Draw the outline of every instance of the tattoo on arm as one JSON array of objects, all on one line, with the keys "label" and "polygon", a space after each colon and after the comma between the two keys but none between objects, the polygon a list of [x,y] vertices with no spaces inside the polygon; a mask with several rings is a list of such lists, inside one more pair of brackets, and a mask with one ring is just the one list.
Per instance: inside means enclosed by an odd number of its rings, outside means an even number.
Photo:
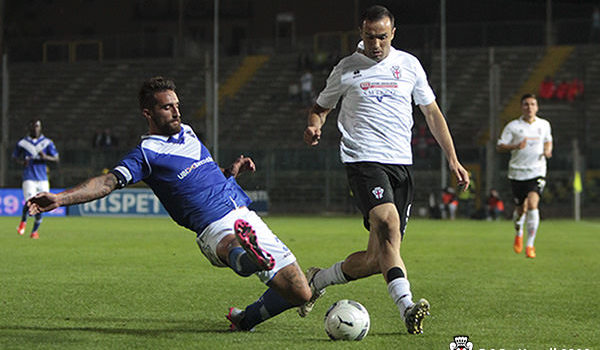
[{"label": "tattoo on arm", "polygon": [[68,205],[88,202],[105,196],[112,192],[117,186],[117,179],[115,175],[110,173],[89,179],[77,186],[61,193],[60,205]]}]

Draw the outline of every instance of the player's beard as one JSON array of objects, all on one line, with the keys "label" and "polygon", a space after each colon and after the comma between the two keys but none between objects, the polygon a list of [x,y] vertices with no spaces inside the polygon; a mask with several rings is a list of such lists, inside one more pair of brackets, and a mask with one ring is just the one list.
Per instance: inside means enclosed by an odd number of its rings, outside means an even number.
[{"label": "player's beard", "polygon": [[160,120],[156,120],[159,118],[153,118],[154,124],[155,124],[161,135],[173,135],[179,133],[181,130],[181,119],[179,118],[175,119],[175,118],[171,119],[168,121]]}]

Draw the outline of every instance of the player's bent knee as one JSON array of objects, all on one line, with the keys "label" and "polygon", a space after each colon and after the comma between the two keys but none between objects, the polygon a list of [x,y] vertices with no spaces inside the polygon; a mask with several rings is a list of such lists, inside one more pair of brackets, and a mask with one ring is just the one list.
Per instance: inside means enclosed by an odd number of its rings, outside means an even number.
[{"label": "player's bent knee", "polygon": [[296,262],[281,269],[268,284],[271,287],[275,288],[287,301],[296,306],[301,305],[309,301],[312,296],[312,292],[304,275],[304,274]]}]

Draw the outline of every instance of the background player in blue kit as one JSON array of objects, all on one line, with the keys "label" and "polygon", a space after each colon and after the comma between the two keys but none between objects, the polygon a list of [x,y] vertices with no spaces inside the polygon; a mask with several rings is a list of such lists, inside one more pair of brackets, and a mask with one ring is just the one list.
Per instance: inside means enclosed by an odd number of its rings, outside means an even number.
[{"label": "background player in blue kit", "polygon": [[255,165],[251,159],[241,155],[228,169],[220,169],[204,145],[199,140],[190,126],[182,124],[179,103],[174,83],[161,77],[155,77],[144,82],[140,90],[139,99],[142,114],[148,123],[148,134],[144,135],[140,143],[107,174],[92,178],[73,188],[57,194],[41,193],[32,198],[28,202],[32,214],[50,210],[60,206],[88,202],[105,196],[115,190],[143,180],[154,192],[174,220],[197,234],[197,244],[208,260],[217,267],[228,267],[244,278],[255,273],[269,288],[258,300],[243,310],[231,307],[227,316],[231,330],[252,330],[254,326],[292,307],[301,305],[311,299],[311,292],[306,279],[293,254],[270,230],[260,217],[246,207],[251,201],[234,179],[242,171],[255,171]]},{"label": "background player in blue kit", "polygon": [[[18,141],[12,155],[13,159],[18,163],[24,166],[22,178],[23,179],[22,186],[24,199],[26,200],[40,192],[45,192],[49,191],[49,183],[47,173],[47,162],[59,162],[59,154],[52,140],[46,137],[41,133],[42,129],[42,125],[40,119],[33,119],[28,124],[28,135]],[[24,204],[20,223],[17,229],[18,234],[23,235],[25,231],[28,213],[28,206]],[[42,214],[38,212],[35,216],[35,222],[30,237],[34,239],[38,239],[39,235],[38,231],[42,221]]]}]

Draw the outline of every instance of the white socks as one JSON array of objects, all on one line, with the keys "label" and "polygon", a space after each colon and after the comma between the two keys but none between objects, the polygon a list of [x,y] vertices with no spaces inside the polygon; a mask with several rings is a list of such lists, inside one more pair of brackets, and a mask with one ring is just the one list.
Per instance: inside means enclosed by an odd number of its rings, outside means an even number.
[{"label": "white socks", "polygon": [[313,284],[316,290],[320,290],[325,288],[328,286],[336,284],[344,284],[349,282],[345,277],[341,267],[343,262],[341,261],[334,264],[330,267],[326,269],[321,270],[314,276],[313,280]]},{"label": "white socks", "polygon": [[[410,290],[410,283],[406,278],[402,277],[400,278],[395,278],[387,284],[388,292],[394,302],[398,308],[403,319],[406,309],[410,307],[414,304],[412,300],[412,294]],[[319,271],[313,278],[313,285],[315,289],[320,290],[332,285],[349,283],[345,277],[341,267],[343,262],[341,261],[334,264],[330,267]]]},{"label": "white socks", "polygon": [[414,304],[412,300],[412,294],[410,290],[410,285],[409,281],[405,278],[397,278],[388,283],[388,292],[399,310],[402,318],[404,321],[404,316],[406,309]]},{"label": "white socks", "polygon": [[533,210],[529,210],[527,213],[527,219],[526,223],[528,235],[527,244],[525,244],[529,247],[530,247],[534,246],[534,242],[538,227],[539,227],[540,218],[539,216],[539,212],[538,208]]},{"label": "white socks", "polygon": [[516,233],[517,236],[522,237],[523,235],[523,227],[525,219],[525,213],[519,216],[518,216],[516,209],[513,213],[513,221],[515,225],[515,229]]}]

